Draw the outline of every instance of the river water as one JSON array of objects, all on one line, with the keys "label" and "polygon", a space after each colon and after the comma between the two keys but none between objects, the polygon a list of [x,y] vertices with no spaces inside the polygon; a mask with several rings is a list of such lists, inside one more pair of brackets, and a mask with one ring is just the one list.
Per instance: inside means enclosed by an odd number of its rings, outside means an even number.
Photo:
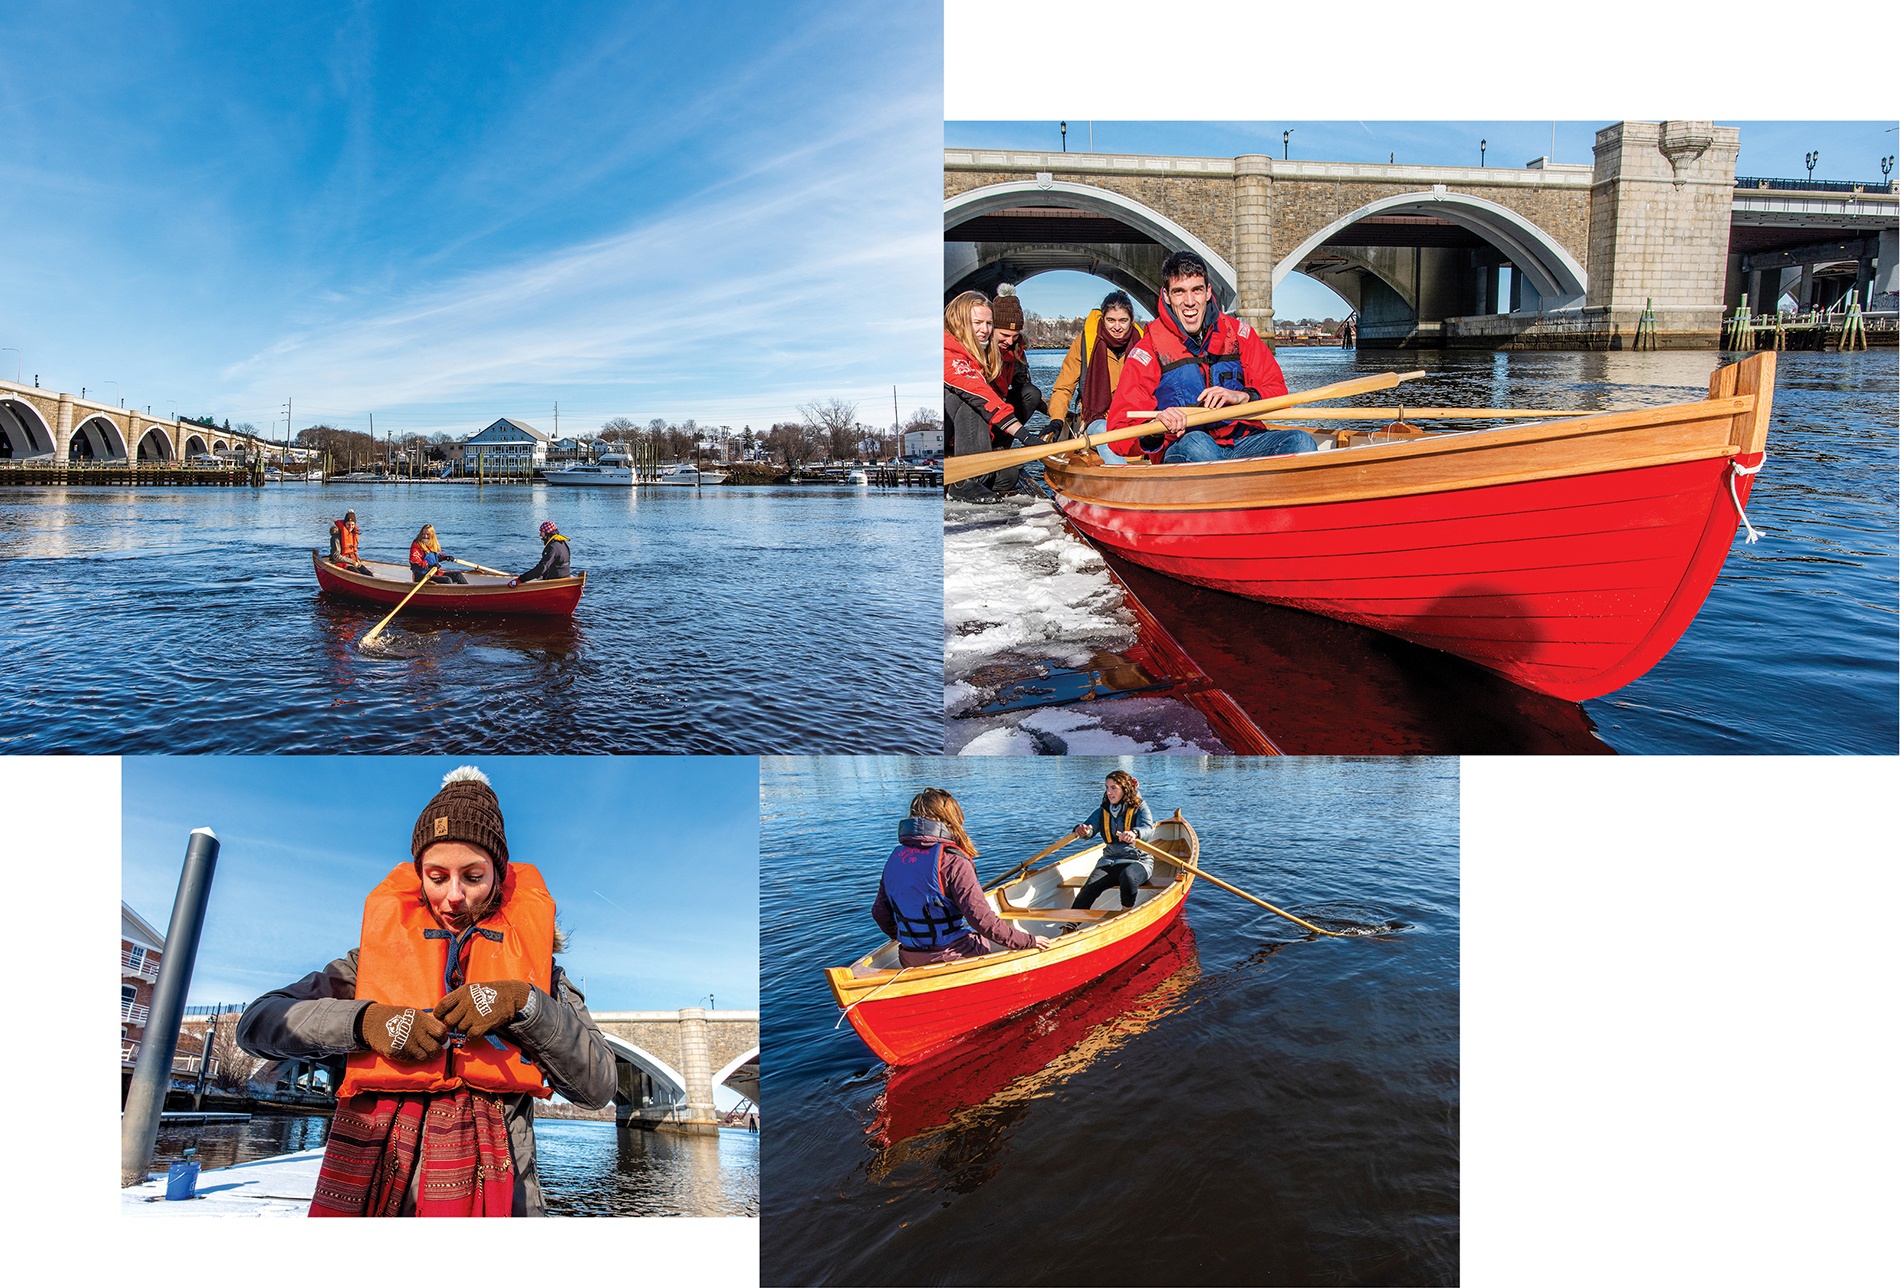
[{"label": "river water", "polygon": [[[1539,752],[1893,754],[1900,745],[1900,564],[1896,547],[1896,354],[1879,349],[1864,353],[1783,353],[1780,363],[1766,457],[1747,512],[1762,538],[1751,546],[1740,533],[1700,614],[1670,653],[1649,673],[1616,692],[1578,705],[1528,693],[1473,665],[1368,630],[1177,583],[1137,569],[1129,581],[1137,593],[1282,749],[1292,753],[1434,753]],[[1706,351],[1557,353],[1363,352],[1333,348],[1286,348],[1277,355],[1294,390],[1382,371],[1426,369],[1431,375],[1355,403],[1601,409],[1659,405],[1706,397],[1709,372],[1737,356]],[[1062,353],[1034,351],[1030,371],[1046,392],[1052,386]]]},{"label": "river water", "polygon": [[[759,1134],[723,1128],[716,1137],[618,1131],[613,1123],[538,1118],[535,1125],[537,1167],[551,1216],[755,1216],[759,1214]],[[206,1170],[323,1146],[329,1125],[327,1116],[256,1115],[249,1122],[163,1127],[158,1135],[152,1170],[160,1174],[190,1146]]]},{"label": "river water", "polygon": [[[0,489],[0,634],[9,658],[7,696],[0,704],[0,751],[19,753],[787,752],[935,751],[941,744],[941,661],[934,619],[941,565],[940,494],[931,490],[804,487],[583,489],[546,486],[291,484],[252,488]],[[569,537],[589,584],[573,620],[399,615],[371,655],[354,644],[384,611],[319,595],[308,552],[326,548],[330,521],[353,507],[363,527],[363,555],[402,562],[421,523],[434,522],[447,554],[519,572],[539,559],[538,523],[552,518]]]},{"label": "river water", "polygon": [[[1459,1264],[1459,898],[1457,762],[1444,759],[1248,760],[1188,758],[768,759],[762,763],[761,930],[766,1041],[773,1052],[761,1097],[772,1109],[760,1261],[763,1284],[1455,1283]],[[1208,872],[1322,924],[1379,932],[1324,940],[1200,882],[1175,928],[1130,962],[1071,993],[973,1034],[931,1061],[893,1075],[838,1018],[820,969],[852,961],[882,940],[868,912],[909,797],[933,784],[957,794],[981,849],[979,876],[995,876],[1050,842],[1098,801],[1104,772],[1129,767],[1158,817],[1180,808],[1198,831]]]}]

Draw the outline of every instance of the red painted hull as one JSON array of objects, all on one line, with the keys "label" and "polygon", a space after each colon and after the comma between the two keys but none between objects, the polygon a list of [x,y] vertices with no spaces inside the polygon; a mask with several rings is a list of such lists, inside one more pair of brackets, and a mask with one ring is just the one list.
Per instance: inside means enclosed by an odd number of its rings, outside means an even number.
[{"label": "red painted hull", "polygon": [[[1727,457],[1654,467],[1422,495],[1279,508],[1184,511],[1125,510],[1064,498],[1062,511],[1091,539],[1136,563],[1189,582],[1364,625],[1486,665],[1526,688],[1573,701],[1598,696],[1640,677],[1668,652],[1700,609],[1733,541],[1739,517],[1727,490]],[[1737,478],[1737,495],[1746,504],[1752,477]]]},{"label": "red painted hull", "polygon": [[890,1065],[907,1065],[977,1029],[1085,984],[1142,952],[1173,924],[1185,903],[1184,897],[1135,933],[1081,956],[1034,967],[1003,977],[912,996],[872,999],[852,1007],[848,1020],[868,1046]]},{"label": "red painted hull", "polygon": [[1700,610],[1727,556],[1764,455],[1773,387],[1774,355],[1765,353],[1717,370],[1706,401],[1283,457],[1206,464],[1115,467],[1072,455],[1051,459],[1045,474],[1067,519],[1090,540],[1125,559],[1184,581],[1362,625],[1471,660],[1531,690],[1574,702],[1599,696],[1639,678],[1667,653]]},{"label": "red painted hull", "polygon": [[[535,581],[514,588],[503,584],[430,584],[409,599],[404,610],[499,615],[572,616],[586,583],[584,574],[549,582]],[[414,583],[379,577],[368,577],[341,570],[313,551],[313,565],[321,590],[369,604],[393,608],[413,589]]]}]

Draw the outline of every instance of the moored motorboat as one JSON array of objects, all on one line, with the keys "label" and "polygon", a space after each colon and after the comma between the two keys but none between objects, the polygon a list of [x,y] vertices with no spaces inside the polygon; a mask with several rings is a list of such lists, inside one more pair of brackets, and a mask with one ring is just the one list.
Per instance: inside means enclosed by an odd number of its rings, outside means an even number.
[{"label": "moored motorboat", "polygon": [[607,486],[630,487],[635,483],[635,474],[626,455],[608,452],[595,462],[577,462],[557,471],[550,471],[544,476],[548,483],[563,486]]},{"label": "moored motorboat", "polygon": [[664,466],[653,481],[662,485],[681,486],[710,486],[724,483],[729,476],[716,470],[703,469],[691,463],[678,463]]},{"label": "moored motorboat", "polygon": [[1718,369],[1703,401],[1498,428],[1407,437],[1344,435],[1334,451],[1206,464],[1109,466],[1091,452],[1054,457],[1044,474],[1069,522],[1105,550],[1181,580],[1366,626],[1474,661],[1526,688],[1576,702],[1601,695],[1639,678],[1667,653],[1700,610],[1727,556],[1764,457],[1776,358],[1770,351]]},{"label": "moored motorboat", "polygon": [[[409,598],[404,611],[417,610],[443,612],[570,617],[575,610],[587,579],[584,571],[572,577],[510,585],[511,578],[468,572],[466,585],[433,580]],[[372,560],[360,561],[375,574],[367,576],[338,567],[320,552],[312,550],[313,564],[321,590],[365,603],[389,607],[398,606],[415,587],[408,565]]]},{"label": "moored motorboat", "polygon": [[[1076,911],[1068,907],[1104,849],[1099,843],[1065,858],[1057,858],[985,893],[995,911],[1025,932],[1056,939],[1048,948],[1008,951],[919,967],[901,968],[894,940],[847,967],[826,968],[825,975],[836,1001],[862,1039],[886,1064],[909,1065],[977,1028],[1073,989],[1132,958],[1156,939],[1179,916],[1195,877],[1157,861],[1151,881],[1140,888],[1135,906],[1123,912],[1118,906]],[[1154,846],[1191,864],[1199,857],[1198,837],[1178,811],[1157,824]]]}]

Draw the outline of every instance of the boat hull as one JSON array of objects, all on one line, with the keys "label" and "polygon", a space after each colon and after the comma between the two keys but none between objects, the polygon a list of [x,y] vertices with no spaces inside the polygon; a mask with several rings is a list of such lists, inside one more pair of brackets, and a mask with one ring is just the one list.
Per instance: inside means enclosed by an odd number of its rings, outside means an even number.
[{"label": "boat hull", "polygon": [[[893,1066],[911,1065],[972,1031],[1067,992],[1134,958],[1168,930],[1179,916],[1194,880],[1190,874],[1177,874],[1165,888],[1130,911],[1091,926],[1083,933],[1057,939],[1050,948],[994,953],[987,956],[903,971],[865,971],[871,957],[850,968],[833,968],[825,972],[834,994],[856,1032],[879,1058]],[[1178,815],[1158,828],[1157,845],[1191,858],[1199,853],[1192,830]],[[1090,851],[1079,857],[1086,872]]]},{"label": "boat hull", "polygon": [[1630,413],[1222,466],[1120,468],[1057,460],[1046,473],[1065,515],[1087,538],[1131,561],[1188,582],[1360,624],[1468,659],[1534,691],[1574,701],[1600,696],[1641,676],[1667,653],[1699,611],[1727,556],[1764,452],[1773,354],[1718,370],[1708,402]]},{"label": "boat hull", "polygon": [[[584,572],[576,576],[548,581],[536,581],[513,587],[506,584],[508,579],[470,574],[470,585],[430,584],[410,597],[403,611],[416,611],[533,616],[571,616],[579,601],[587,578]],[[368,577],[341,569],[313,550],[311,559],[321,590],[363,603],[395,608],[414,587],[413,581],[395,579],[396,570],[408,577],[407,567],[373,561],[363,561],[383,575]]]}]

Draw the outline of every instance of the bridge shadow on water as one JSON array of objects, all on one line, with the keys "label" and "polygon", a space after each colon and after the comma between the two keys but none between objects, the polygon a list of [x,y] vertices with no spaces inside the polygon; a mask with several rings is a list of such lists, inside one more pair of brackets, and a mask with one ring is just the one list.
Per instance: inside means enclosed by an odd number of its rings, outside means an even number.
[{"label": "bridge shadow on water", "polygon": [[1102,552],[1111,569],[1217,685],[1226,690],[1269,738],[1287,754],[1612,754],[1581,705],[1531,692],[1471,662],[1367,628],[1182,582]]}]

